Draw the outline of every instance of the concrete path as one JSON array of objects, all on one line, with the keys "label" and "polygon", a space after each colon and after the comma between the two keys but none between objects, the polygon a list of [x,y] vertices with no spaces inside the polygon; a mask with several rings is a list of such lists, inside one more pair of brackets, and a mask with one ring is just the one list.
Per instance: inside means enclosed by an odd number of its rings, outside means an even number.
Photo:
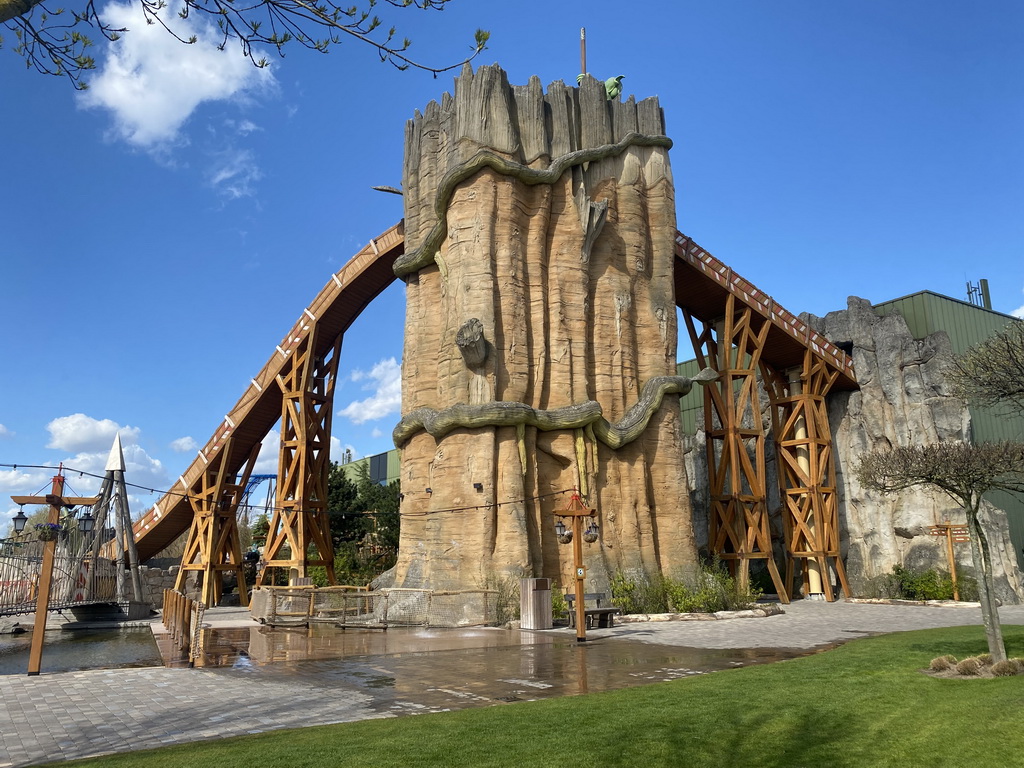
[{"label": "concrete path", "polygon": [[[777,616],[716,621],[625,623],[608,630],[590,630],[588,643],[577,644],[572,629],[526,632],[493,629],[457,630],[391,630],[368,634],[340,633],[357,653],[341,648],[346,657],[260,665],[241,655],[232,667],[186,669],[155,667],[0,677],[0,768],[76,758],[278,729],[445,710],[605,690],[688,676],[726,667],[771,661],[825,645],[875,633],[981,623],[977,607],[932,607],[798,601]],[[216,610],[206,613],[208,625],[248,627],[245,613]],[[1005,624],[1024,624],[1024,606],[1009,606],[1000,611]]]}]

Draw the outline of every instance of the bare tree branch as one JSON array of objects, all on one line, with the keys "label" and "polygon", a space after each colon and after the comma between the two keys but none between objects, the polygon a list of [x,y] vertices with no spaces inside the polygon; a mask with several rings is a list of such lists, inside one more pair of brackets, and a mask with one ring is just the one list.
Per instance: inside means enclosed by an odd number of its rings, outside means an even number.
[{"label": "bare tree branch", "polygon": [[[270,63],[259,52],[265,46],[274,48],[280,56],[284,56],[284,46],[290,43],[324,53],[347,36],[375,48],[381,61],[389,63],[399,69],[416,68],[436,75],[462,66],[485,50],[489,32],[476,30],[470,55],[454,64],[438,67],[421,64],[406,55],[410,45],[409,39],[397,40],[395,27],[384,29],[380,18],[372,13],[379,0],[364,0],[363,6],[340,6],[329,0],[182,0],[177,16],[185,20],[193,13],[204,14],[214,21],[221,38],[219,47],[224,50],[231,41],[237,41],[243,53],[258,68]],[[44,0],[0,0],[0,21],[13,30],[17,43],[14,50],[25,58],[27,66],[45,74],[67,76],[78,90],[88,87],[82,79],[84,73],[95,68],[95,60],[87,54],[94,42],[79,30],[83,26],[92,28],[109,41],[117,40],[128,29],[111,26],[102,20],[92,0],[87,0],[81,12],[49,8]],[[159,24],[181,43],[196,43],[196,37],[183,38],[168,26],[164,18],[170,10],[166,0],[138,0],[147,23]],[[392,7],[442,10],[449,0],[383,0]]]},{"label": "bare tree branch", "polygon": [[949,375],[955,395],[978,405],[987,406],[1006,405],[1024,415],[1024,320],[1012,322],[1004,329],[982,343],[971,348],[963,355],[956,358],[953,369]]}]

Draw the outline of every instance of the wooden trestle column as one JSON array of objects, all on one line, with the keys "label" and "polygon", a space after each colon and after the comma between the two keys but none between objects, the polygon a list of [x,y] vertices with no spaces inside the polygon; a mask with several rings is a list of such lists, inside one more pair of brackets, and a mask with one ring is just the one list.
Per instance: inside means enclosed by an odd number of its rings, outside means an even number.
[{"label": "wooden trestle column", "polygon": [[809,593],[812,571],[818,571],[826,600],[835,601],[828,568],[830,559],[846,597],[851,595],[840,553],[837,495],[832,443],[825,398],[839,374],[838,370],[830,367],[809,349],[805,353],[803,365],[789,376],[778,373],[762,365],[762,375],[769,394],[778,461],[778,479],[784,508],[783,515],[786,549],[786,588],[792,594],[794,572],[799,561],[803,576],[805,594]]},{"label": "wooden trestle column", "polygon": [[176,579],[175,589],[184,593],[188,572],[202,573],[201,601],[208,606],[217,605],[222,593],[222,573],[235,572],[239,597],[243,606],[248,605],[248,593],[242,566],[242,556],[236,516],[237,509],[259,450],[259,442],[251,449],[242,472],[237,478],[226,471],[233,446],[233,439],[229,436],[219,441],[215,440],[212,456],[201,455],[207,464],[199,479],[188,491],[188,500],[194,513],[181,566]]},{"label": "wooden trestle column", "polygon": [[739,306],[733,295],[728,294],[723,319],[717,323],[702,323],[698,334],[694,317],[684,309],[684,316],[700,367],[709,367],[718,373],[718,380],[704,386],[704,407],[710,491],[709,550],[728,564],[741,585],[748,585],[750,560],[764,559],[781,602],[788,603],[789,598],[773,558],[766,494],[765,438],[756,375],[770,324],[749,307]]},{"label": "wooden trestle column", "polygon": [[270,522],[263,557],[264,565],[256,580],[261,585],[270,568],[288,568],[290,582],[307,576],[309,567],[324,566],[330,584],[336,583],[333,549],[327,512],[330,439],[334,390],[342,340],[340,334],[326,355],[317,358],[314,353],[320,329],[310,315],[311,328],[290,353],[293,357],[291,367],[276,379],[283,393],[280,451],[276,503]]}]

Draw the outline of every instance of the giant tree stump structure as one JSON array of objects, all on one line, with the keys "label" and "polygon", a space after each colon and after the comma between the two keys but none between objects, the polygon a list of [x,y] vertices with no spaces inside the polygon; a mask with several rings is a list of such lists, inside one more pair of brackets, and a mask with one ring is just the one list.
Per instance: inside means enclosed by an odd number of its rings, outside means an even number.
[{"label": "giant tree stump structure", "polygon": [[404,179],[406,251],[394,266],[408,286],[403,375],[403,417],[394,434],[402,453],[402,525],[396,586],[475,589],[500,576],[556,576],[570,584],[571,551],[556,544],[553,513],[576,487],[597,511],[602,538],[587,555],[589,582],[604,589],[612,572],[680,574],[696,562],[681,444],[678,395],[690,390],[690,380],[675,376],[677,327],[673,282],[675,203],[662,110],[656,99],[607,101],[603,84],[588,76],[577,89],[555,81],[545,92],[536,76],[525,86],[510,86],[503,71],[497,67],[464,68],[453,93],[430,105],[407,125]]}]

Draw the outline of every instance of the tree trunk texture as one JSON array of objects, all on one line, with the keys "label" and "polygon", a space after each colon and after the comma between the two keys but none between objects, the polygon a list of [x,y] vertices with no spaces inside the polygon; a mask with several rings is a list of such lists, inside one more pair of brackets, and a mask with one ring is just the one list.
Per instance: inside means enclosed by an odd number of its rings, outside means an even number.
[{"label": "tree trunk texture", "polygon": [[[472,590],[504,578],[551,577],[565,587],[573,582],[572,547],[557,544],[554,511],[567,508],[574,488],[596,512],[602,535],[596,544],[584,544],[588,591],[606,591],[613,572],[677,575],[693,566],[696,557],[681,440],[678,394],[689,386],[671,378],[668,394],[655,396],[649,418],[636,415],[642,387],[656,377],[675,377],[677,328],[672,279],[675,205],[662,112],[656,99],[607,101],[602,83],[587,77],[578,90],[555,81],[545,93],[535,76],[527,86],[510,86],[499,67],[466,68],[456,82],[454,98],[447,94],[407,124],[404,178],[406,253],[395,266],[408,285],[403,369],[403,419],[394,432],[402,454],[402,524],[395,586]],[[616,424],[641,423],[617,448]]]},{"label": "tree trunk texture", "polygon": [[980,497],[964,499],[968,529],[976,572],[983,623],[990,654],[994,662],[1005,661],[1007,657],[1001,630],[1001,623],[998,611],[998,605],[994,592],[992,565],[987,537],[979,519]]}]

